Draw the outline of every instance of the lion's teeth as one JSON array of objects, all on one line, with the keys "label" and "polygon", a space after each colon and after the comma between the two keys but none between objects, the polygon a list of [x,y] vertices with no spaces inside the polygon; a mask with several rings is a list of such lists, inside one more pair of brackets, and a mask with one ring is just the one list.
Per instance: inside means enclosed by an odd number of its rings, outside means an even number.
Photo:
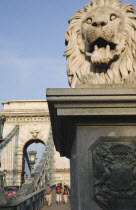
[{"label": "lion's teeth", "polygon": [[86,56],[89,56],[89,58],[92,54],[93,53],[85,52]]},{"label": "lion's teeth", "polygon": [[110,45],[107,45],[106,48],[106,50],[110,50]]},{"label": "lion's teeth", "polygon": [[98,46],[96,44],[94,47],[95,50],[98,50]]}]

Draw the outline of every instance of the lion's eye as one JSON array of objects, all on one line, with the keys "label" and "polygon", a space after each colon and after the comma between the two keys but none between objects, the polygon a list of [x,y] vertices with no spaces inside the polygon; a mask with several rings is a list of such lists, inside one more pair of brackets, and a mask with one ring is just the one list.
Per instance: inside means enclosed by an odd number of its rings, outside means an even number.
[{"label": "lion's eye", "polygon": [[111,22],[112,21],[116,19],[116,15],[115,14],[111,14],[110,17]]},{"label": "lion's eye", "polygon": [[89,18],[86,20],[87,24],[91,24],[92,23],[92,19],[90,18]]}]

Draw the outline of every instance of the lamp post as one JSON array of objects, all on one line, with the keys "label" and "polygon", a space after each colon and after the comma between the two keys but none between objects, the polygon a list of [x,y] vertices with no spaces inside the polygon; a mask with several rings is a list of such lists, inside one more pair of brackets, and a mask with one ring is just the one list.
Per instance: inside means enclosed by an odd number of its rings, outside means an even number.
[{"label": "lamp post", "polygon": [[36,162],[36,157],[37,151],[30,151],[28,152],[29,156],[29,161],[31,169],[31,178],[35,177],[34,176],[34,165]]}]

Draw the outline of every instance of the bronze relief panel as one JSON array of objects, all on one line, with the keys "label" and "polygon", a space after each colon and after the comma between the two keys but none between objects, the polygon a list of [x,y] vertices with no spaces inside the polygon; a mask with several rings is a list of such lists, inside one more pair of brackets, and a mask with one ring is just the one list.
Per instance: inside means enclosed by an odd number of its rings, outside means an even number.
[{"label": "bronze relief panel", "polygon": [[123,142],[121,137],[115,139],[111,137],[102,137],[102,141],[100,141],[98,145],[94,148],[92,152],[93,162],[93,185],[94,197],[96,202],[102,209],[113,210],[132,210],[136,209],[136,142],[133,140],[136,140],[136,137],[124,137]]}]

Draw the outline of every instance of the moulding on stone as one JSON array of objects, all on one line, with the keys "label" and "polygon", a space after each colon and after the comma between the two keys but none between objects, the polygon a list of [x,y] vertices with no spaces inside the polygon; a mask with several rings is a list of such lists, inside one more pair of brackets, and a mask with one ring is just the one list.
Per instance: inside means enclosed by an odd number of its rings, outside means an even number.
[{"label": "moulding on stone", "polygon": [[6,122],[15,123],[15,122],[22,123],[26,123],[27,121],[27,123],[31,122],[29,123],[34,122],[45,122],[50,121],[50,120],[49,116],[44,116],[46,115],[40,116],[24,115],[20,116],[22,115],[9,115],[11,116],[7,115],[6,116]]}]

